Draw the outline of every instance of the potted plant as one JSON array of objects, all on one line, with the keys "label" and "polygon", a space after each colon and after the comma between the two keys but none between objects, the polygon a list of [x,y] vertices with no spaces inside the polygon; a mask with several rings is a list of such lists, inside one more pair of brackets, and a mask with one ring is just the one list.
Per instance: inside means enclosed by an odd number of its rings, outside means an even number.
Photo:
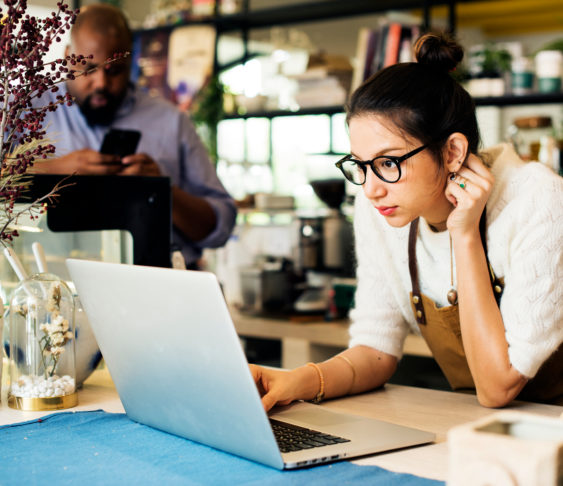
[{"label": "potted plant", "polygon": [[217,146],[217,128],[224,115],[223,96],[225,92],[225,88],[217,74],[208,78],[206,82],[195,97],[191,110],[191,116],[208,150],[212,160],[216,164],[218,159]]},{"label": "potted plant", "polygon": [[506,87],[505,75],[510,74],[512,56],[509,51],[494,43],[487,43],[482,45],[476,46],[469,50],[469,68],[470,78],[467,84],[467,88],[472,96],[501,96],[505,94]]}]

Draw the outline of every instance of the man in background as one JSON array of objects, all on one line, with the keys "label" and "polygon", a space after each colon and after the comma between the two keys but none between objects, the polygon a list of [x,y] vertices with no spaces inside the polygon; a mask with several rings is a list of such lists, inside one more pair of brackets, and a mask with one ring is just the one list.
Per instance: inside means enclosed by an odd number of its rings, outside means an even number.
[{"label": "man in background", "polygon": [[[219,180],[214,167],[188,116],[167,101],[149,96],[138,90],[130,81],[131,56],[116,61],[104,66],[105,61],[116,53],[131,52],[133,37],[125,17],[119,9],[102,3],[82,8],[71,31],[71,43],[66,53],[92,55],[85,66],[77,66],[72,68],[87,70],[100,67],[88,75],[77,76],[75,80],[66,82],[64,88],[74,97],[75,103],[70,107],[49,113],[45,121],[49,137],[55,145],[57,158],[36,164],[36,172],[56,174],[168,176],[172,185],[172,217],[174,228],[174,245],[180,247],[188,268],[193,268],[205,247],[219,247],[227,241],[235,224],[236,205]],[[99,153],[103,138],[110,128],[140,131],[141,137],[136,153],[121,157]],[[55,98],[55,94],[49,93],[49,97]]]}]

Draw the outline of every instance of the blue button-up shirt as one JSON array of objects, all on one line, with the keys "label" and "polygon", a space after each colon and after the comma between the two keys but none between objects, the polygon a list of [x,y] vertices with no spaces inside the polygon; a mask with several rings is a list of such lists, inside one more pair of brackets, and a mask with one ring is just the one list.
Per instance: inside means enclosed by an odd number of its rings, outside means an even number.
[{"label": "blue button-up shirt", "polygon": [[[195,262],[201,255],[203,247],[215,248],[224,244],[231,234],[236,218],[236,207],[234,201],[227,192],[218,178],[214,167],[189,117],[167,101],[147,95],[131,85],[119,109],[111,126],[89,126],[77,105],[59,107],[56,111],[48,113],[44,125],[50,142],[56,146],[56,158],[86,147],[99,151],[104,136],[110,128],[137,130],[142,133],[137,152],[149,155],[158,165],[163,175],[170,177],[172,183],[189,194],[204,198],[213,208],[217,221],[215,229],[203,240],[196,242],[190,241],[175,228],[173,236],[174,243],[179,246],[188,264]],[[54,102],[56,94],[46,93],[39,104],[44,104],[49,97]],[[62,84],[59,94],[66,90]]]}]

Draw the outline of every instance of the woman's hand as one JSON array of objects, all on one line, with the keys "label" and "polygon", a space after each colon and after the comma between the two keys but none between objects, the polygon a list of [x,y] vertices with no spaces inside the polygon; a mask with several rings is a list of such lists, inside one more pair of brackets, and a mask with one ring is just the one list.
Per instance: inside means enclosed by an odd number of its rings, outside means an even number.
[{"label": "woman's hand", "polygon": [[299,397],[297,390],[301,387],[299,385],[302,379],[301,374],[297,370],[290,371],[266,368],[250,364],[249,366],[255,382],[262,399],[262,404],[267,412],[275,405],[287,405]]},{"label": "woman's hand", "polygon": [[445,193],[447,198],[455,207],[448,217],[447,226],[451,234],[464,235],[478,233],[478,228],[480,217],[492,190],[494,178],[490,171],[476,155],[470,154],[466,161],[457,173],[455,179],[449,179]]},{"label": "woman's hand", "polygon": [[[325,399],[332,398],[374,389],[384,384],[395,372],[397,365],[396,357],[367,346],[359,345],[351,348],[341,353],[346,359],[339,359],[339,355],[316,365],[322,369]],[[317,369],[309,363],[289,371],[263,367],[254,365],[249,365],[253,377],[262,399],[263,408],[268,411],[275,405],[286,405],[296,400],[313,400],[321,389],[321,380]]]}]

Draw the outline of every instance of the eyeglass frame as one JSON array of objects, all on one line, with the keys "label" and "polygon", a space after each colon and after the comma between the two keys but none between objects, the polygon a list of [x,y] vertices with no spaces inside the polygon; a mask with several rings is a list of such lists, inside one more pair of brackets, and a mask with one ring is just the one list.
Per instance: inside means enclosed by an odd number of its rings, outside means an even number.
[{"label": "eyeglass frame", "polygon": [[[345,179],[354,184],[359,186],[364,185],[367,179],[367,166],[369,166],[374,174],[381,180],[388,183],[396,183],[401,179],[402,173],[400,164],[409,158],[419,153],[428,147],[431,144],[425,144],[417,148],[400,157],[384,155],[379,156],[367,161],[363,161],[353,158],[352,154],[347,155],[335,163],[335,166],[341,171],[345,178]],[[392,181],[387,180],[380,174],[379,174],[375,168],[374,161],[378,159],[387,159],[394,163],[398,171],[398,176],[396,180]],[[343,162],[352,161],[358,165],[362,170],[364,174],[364,181],[361,183],[356,183],[348,178],[342,166]]]}]

